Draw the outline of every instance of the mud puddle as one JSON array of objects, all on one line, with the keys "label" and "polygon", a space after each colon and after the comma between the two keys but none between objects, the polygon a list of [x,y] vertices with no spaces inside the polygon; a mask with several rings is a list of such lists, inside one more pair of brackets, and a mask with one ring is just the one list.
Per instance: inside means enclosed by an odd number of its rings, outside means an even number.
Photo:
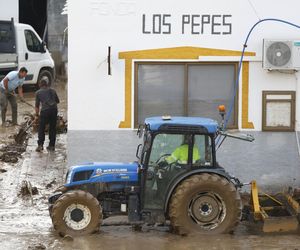
[{"label": "mud puddle", "polygon": [[146,232],[132,232],[130,227],[123,226],[113,227],[103,227],[99,233],[93,235],[82,237],[77,237],[73,239],[57,237],[51,228],[46,228],[39,233],[25,233],[0,235],[1,241],[5,237],[7,241],[2,242],[3,249],[40,249],[41,246],[47,249],[86,250],[91,249],[128,250],[153,249],[158,250],[205,249],[299,249],[300,243],[300,239],[299,235],[251,235],[238,232],[244,230],[241,225],[236,234],[232,235],[201,236],[191,236],[183,237],[174,235],[167,232],[162,232],[158,230],[153,230]]},{"label": "mud puddle", "polygon": [[[32,240],[37,244],[48,240],[44,239],[40,242],[36,240],[42,237],[51,238],[52,223],[48,213],[48,206],[47,199],[57,186],[62,184],[65,175],[66,167],[66,134],[58,135],[56,152],[50,153],[45,150],[42,154],[35,152],[36,142],[36,135],[28,140],[28,146],[26,151],[23,156],[24,161],[20,161],[16,164],[9,164],[5,163],[3,167],[6,171],[0,175],[0,242],[1,240],[0,249],[28,249]],[[47,248],[50,246],[47,243]]]},{"label": "mud puddle", "polygon": [[[9,126],[7,127],[0,127],[0,154],[3,158],[0,164],[0,249],[27,249],[31,247],[31,241],[38,244],[41,237],[51,238],[50,234],[52,227],[48,212],[47,198],[54,190],[58,185],[62,184],[65,175],[66,165],[66,134],[61,134],[57,136],[57,144],[56,151],[49,154],[46,150],[42,153],[35,152],[37,137],[36,133],[30,133],[33,131],[26,130],[27,126]],[[25,92],[25,99],[30,105],[19,103],[19,113],[18,121],[24,125],[23,121],[23,117],[34,112],[32,106],[34,103],[34,92]],[[64,83],[56,89],[58,89],[58,94],[61,99],[61,103],[59,106],[60,114],[66,118],[66,89]],[[16,140],[16,135],[20,134],[21,129],[27,133],[21,133],[20,140]],[[36,245],[33,249],[42,249],[42,245]],[[11,112],[8,110],[7,119],[10,119]],[[41,242],[48,241],[44,238]]]}]

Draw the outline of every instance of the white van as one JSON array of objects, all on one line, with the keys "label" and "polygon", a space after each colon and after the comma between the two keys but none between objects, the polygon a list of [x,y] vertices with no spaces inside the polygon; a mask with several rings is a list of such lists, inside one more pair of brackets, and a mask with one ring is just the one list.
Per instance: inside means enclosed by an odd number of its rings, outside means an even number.
[{"label": "white van", "polygon": [[13,20],[9,21],[0,21],[0,81],[10,70],[17,70],[22,67],[25,67],[29,70],[24,84],[37,84],[42,77],[47,77],[51,85],[55,77],[55,71],[54,62],[44,43],[34,29],[30,25],[18,23],[14,23]]}]

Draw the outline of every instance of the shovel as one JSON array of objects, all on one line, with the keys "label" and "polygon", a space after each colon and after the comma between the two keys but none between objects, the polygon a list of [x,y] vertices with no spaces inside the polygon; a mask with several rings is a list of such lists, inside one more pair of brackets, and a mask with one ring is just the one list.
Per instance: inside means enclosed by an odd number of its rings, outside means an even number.
[{"label": "shovel", "polygon": [[18,144],[22,144],[24,141],[26,137],[27,133],[27,132],[32,126],[34,122],[34,120],[29,120],[31,121],[28,121],[25,127],[20,129],[18,133],[15,138],[15,142]]},{"label": "shovel", "polygon": [[31,104],[23,99],[22,102],[35,109],[35,106]]}]

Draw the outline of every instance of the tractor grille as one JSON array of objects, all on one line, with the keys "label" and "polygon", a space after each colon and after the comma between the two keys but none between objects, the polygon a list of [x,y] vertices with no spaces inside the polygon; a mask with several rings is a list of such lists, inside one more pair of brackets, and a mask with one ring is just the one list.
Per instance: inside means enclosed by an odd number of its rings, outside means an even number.
[{"label": "tractor grille", "polygon": [[93,170],[90,170],[86,171],[76,172],[73,177],[73,182],[81,181],[86,180],[88,180],[93,172]]}]

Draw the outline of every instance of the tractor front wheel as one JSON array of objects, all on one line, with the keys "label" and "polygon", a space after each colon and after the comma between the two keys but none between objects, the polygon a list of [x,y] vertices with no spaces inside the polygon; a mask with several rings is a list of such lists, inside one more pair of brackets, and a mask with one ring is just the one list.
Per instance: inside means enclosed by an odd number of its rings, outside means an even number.
[{"label": "tractor front wheel", "polygon": [[169,215],[173,229],[176,233],[181,234],[200,233],[207,234],[230,233],[239,222],[241,217],[241,201],[240,196],[234,185],[226,179],[218,175],[205,173],[206,174],[193,175],[182,182],[175,190],[171,198],[169,206]]},{"label": "tractor front wheel", "polygon": [[94,196],[87,192],[79,190],[73,190],[63,194],[54,204],[51,210],[52,220],[55,230],[62,236],[68,235],[75,236],[84,235],[99,231],[100,226],[102,222],[102,210],[101,206],[98,201]]}]

